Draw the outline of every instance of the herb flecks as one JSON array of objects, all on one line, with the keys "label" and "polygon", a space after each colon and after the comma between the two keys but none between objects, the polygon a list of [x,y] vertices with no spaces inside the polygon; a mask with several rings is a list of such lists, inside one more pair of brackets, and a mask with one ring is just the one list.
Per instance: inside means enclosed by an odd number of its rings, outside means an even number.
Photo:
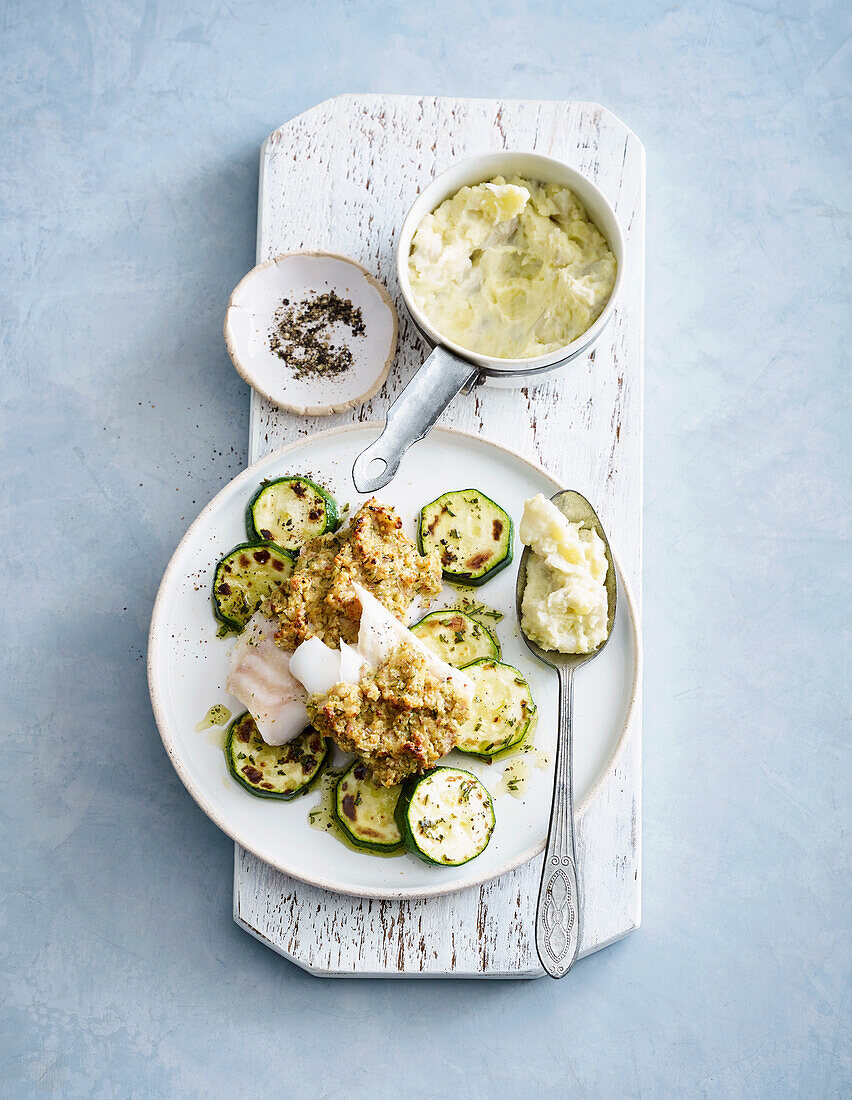
[{"label": "herb flecks", "polygon": [[354,338],[365,335],[366,329],[361,309],[353,304],[350,299],[343,299],[334,290],[308,296],[295,306],[285,298],[276,311],[269,335],[269,349],[288,365],[297,379],[308,377],[336,377],[346,372],[354,364],[350,346],[333,344],[331,339],[333,326],[338,323],[348,328]]},{"label": "herb flecks", "polygon": [[484,618],[491,619],[497,622],[501,621],[504,617],[503,613],[467,597],[462,597],[460,604],[460,609],[469,615],[474,618]]}]

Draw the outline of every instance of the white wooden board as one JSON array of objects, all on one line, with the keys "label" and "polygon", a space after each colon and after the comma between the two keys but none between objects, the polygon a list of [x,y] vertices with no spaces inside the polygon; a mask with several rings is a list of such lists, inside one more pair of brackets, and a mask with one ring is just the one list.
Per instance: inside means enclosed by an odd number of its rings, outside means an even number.
[{"label": "white wooden board", "polygon": [[[348,254],[387,284],[400,312],[400,348],[384,389],[358,411],[320,419],[293,416],[252,394],[249,460],[335,424],[379,419],[428,352],[404,313],[393,274],[395,236],[416,193],[432,176],[460,158],[505,147],[559,158],[592,178],[615,206],[626,238],[625,285],[614,319],[589,357],[573,362],[562,375],[533,389],[505,390],[482,387],[458,397],[440,421],[508,445],[541,463],[567,487],[580,490],[595,504],[641,607],[642,437],[644,291],[644,151],[640,142],[616,117],[597,104],[347,95],[325,102],[274,131],[262,149],[257,261],[305,247]],[[237,846],[235,856],[234,916],[239,926],[310,972],[338,976],[533,977],[542,974],[531,935],[542,857],[481,887],[438,898],[401,902],[354,899],[313,888],[276,871]],[[582,923],[581,955],[598,950],[637,927],[640,919],[641,706],[635,708],[623,752],[577,823]]]}]

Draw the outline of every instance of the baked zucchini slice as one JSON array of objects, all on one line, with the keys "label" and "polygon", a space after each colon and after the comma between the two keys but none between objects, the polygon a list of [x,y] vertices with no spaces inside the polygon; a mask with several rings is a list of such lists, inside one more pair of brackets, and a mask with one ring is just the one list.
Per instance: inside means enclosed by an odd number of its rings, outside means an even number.
[{"label": "baked zucchini slice", "polygon": [[334,498],[324,489],[309,478],[299,475],[280,477],[260,486],[248,504],[246,512],[246,527],[249,540],[271,542],[287,550],[296,551],[306,542],[336,528],[338,521],[338,509]]},{"label": "baked zucchini slice", "polygon": [[406,849],[430,864],[457,866],[467,863],[482,853],[489,843],[495,825],[495,815],[490,794],[481,782],[469,772],[454,767],[438,766],[422,775],[410,778],[403,784],[396,809],[396,819]]},{"label": "baked zucchini slice", "polygon": [[305,792],[316,780],[330,753],[330,742],[311,727],[288,743],[272,747],[263,741],[251,715],[247,712],[235,718],[229,727],[225,744],[226,759],[232,776],[250,793],[265,798],[289,800]]},{"label": "baked zucchini slice", "polygon": [[513,556],[514,527],[506,511],[479,490],[473,488],[448,492],[421,508],[419,527],[420,550],[425,553],[435,548],[439,551],[444,576],[448,581],[475,586],[483,584],[511,563]]},{"label": "baked zucchini slice", "polygon": [[366,850],[388,852],[398,849],[402,846],[402,838],[394,816],[394,812],[400,791],[399,787],[382,787],[374,784],[369,780],[367,768],[362,761],[356,760],[340,777],[336,786],[333,806],[335,819],[350,841],[355,845]]},{"label": "baked zucchini slice", "polygon": [[294,560],[292,553],[268,542],[241,543],[221,559],[215,570],[212,593],[214,612],[218,620],[234,630],[242,631],[249,620],[272,591],[286,582],[293,571]]},{"label": "baked zucchini slice", "polygon": [[481,658],[500,659],[500,647],[495,635],[486,627],[470,615],[457,609],[445,609],[428,614],[409,629],[447,663],[459,668]]},{"label": "baked zucchini slice", "polygon": [[461,752],[486,759],[520,742],[525,735],[536,709],[528,683],[518,669],[508,664],[490,659],[480,659],[464,667],[465,673],[473,679],[475,687],[474,699],[469,716],[460,729],[456,746]]}]

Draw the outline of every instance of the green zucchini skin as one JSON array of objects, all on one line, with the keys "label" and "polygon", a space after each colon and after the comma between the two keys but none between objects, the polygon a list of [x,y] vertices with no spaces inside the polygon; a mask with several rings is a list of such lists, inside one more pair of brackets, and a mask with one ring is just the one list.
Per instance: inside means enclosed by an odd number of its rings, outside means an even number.
[{"label": "green zucchini skin", "polygon": [[413,633],[432,649],[444,661],[459,668],[481,658],[499,659],[501,652],[497,638],[487,627],[472,616],[456,608],[450,608],[430,613],[410,628]]},{"label": "green zucchini skin", "polygon": [[248,503],[245,516],[248,540],[269,542],[294,553],[306,542],[327,532],[336,530],[339,521],[337,502],[323,487],[303,475],[287,475],[261,485]]},{"label": "green zucchini skin", "polygon": [[262,739],[250,714],[246,712],[233,720],[229,727],[225,743],[225,756],[232,777],[251,794],[263,798],[289,801],[306,792],[315,783],[330,755],[330,742],[310,727],[287,744],[269,747]]},{"label": "green zucchini skin", "polygon": [[215,617],[230,629],[241,632],[266,597],[288,580],[293,571],[294,557],[292,553],[270,542],[248,542],[237,545],[217,563],[214,575],[211,595]]},{"label": "green zucchini skin", "polygon": [[464,670],[474,681],[475,691],[471,714],[462,727],[456,747],[459,752],[486,760],[522,741],[536,712],[536,706],[527,680],[517,668],[506,663],[484,657],[465,666]]},{"label": "green zucchini skin", "polygon": [[[395,813],[396,820],[406,850],[433,866],[460,866],[481,855],[490,841],[496,820],[491,796],[482,783],[471,773],[458,768],[438,766],[421,775],[409,778],[402,786]],[[469,820],[476,828],[476,836],[464,839],[464,820]],[[434,809],[424,800],[434,794]]]},{"label": "green zucchini skin", "polygon": [[422,554],[437,548],[441,559],[444,578],[452,583],[477,587],[486,583],[513,561],[514,525],[505,509],[476,488],[447,492],[422,507],[418,527],[418,540]]},{"label": "green zucchini skin", "polygon": [[399,788],[381,788],[371,783],[367,775],[367,770],[362,761],[356,759],[338,779],[333,802],[333,811],[337,823],[353,844],[368,851],[385,852],[399,851],[402,847],[402,838],[395,820],[394,813],[399,795]]}]

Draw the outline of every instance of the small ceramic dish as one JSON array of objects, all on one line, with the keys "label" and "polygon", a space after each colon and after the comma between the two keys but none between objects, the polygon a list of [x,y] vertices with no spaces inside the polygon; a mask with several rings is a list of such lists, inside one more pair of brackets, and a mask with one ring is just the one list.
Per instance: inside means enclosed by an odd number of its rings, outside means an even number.
[{"label": "small ceramic dish", "polygon": [[[240,282],[231,295],[224,323],[224,338],[236,371],[259,393],[281,408],[302,415],[322,416],[353,409],[372,397],[385,381],[395,353],[398,329],[397,312],[385,287],[356,262],[340,255],[320,252],[296,252],[278,256],[255,267]],[[360,311],[364,332],[357,334],[339,320],[331,323],[323,333],[334,348],[348,347],[352,355],[352,362],[338,374],[299,371],[287,345],[280,354],[269,343],[279,308],[295,308],[318,295],[332,292]]]}]

